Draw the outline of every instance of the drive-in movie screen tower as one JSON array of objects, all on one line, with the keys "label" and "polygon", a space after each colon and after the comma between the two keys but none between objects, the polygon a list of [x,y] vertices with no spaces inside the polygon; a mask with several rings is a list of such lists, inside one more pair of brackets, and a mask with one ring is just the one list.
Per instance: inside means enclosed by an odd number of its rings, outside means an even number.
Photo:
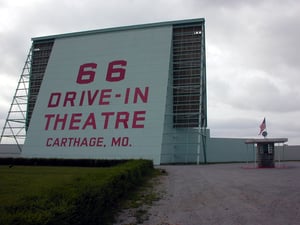
[{"label": "drive-in movie screen tower", "polygon": [[29,71],[29,79],[25,126],[26,136],[21,155],[25,157],[108,159],[150,159],[156,164],[185,161],[204,161],[206,143],[205,138],[207,131],[205,49],[205,38],[204,19],[187,20],[147,24],[105,29],[32,38],[32,46],[26,63]]}]

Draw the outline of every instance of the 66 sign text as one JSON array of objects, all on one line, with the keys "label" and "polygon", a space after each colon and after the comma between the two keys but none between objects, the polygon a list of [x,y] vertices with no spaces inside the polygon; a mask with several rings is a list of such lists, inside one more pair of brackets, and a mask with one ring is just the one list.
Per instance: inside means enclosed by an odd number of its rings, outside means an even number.
[{"label": "66 sign text", "polygon": [[[116,60],[109,63],[108,66],[105,80],[109,82],[117,82],[122,80],[125,79],[125,75],[126,71],[125,67],[127,66],[127,61],[125,60]],[[77,77],[76,83],[81,84],[88,84],[94,82],[94,81],[96,74],[96,70],[98,65],[95,63],[86,63],[84,64],[80,65]]]}]

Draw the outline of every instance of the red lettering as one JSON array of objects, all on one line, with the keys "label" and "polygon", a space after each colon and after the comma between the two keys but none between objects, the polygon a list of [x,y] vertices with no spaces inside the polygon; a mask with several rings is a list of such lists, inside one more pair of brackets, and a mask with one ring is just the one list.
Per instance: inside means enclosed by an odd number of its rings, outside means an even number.
[{"label": "red lettering", "polygon": [[105,117],[104,121],[104,125],[103,128],[106,129],[108,128],[109,121],[109,117],[115,114],[114,112],[102,112],[101,115]]},{"label": "red lettering", "polygon": [[51,141],[53,141],[53,138],[48,138],[46,144],[47,147],[51,147]]},{"label": "red lettering", "polygon": [[112,89],[103,89],[101,92],[100,96],[99,105],[109,105],[110,102],[109,101],[105,101],[106,98],[110,98],[112,96],[109,94],[105,94],[107,93],[111,93],[112,91]]},{"label": "red lettering", "polygon": [[82,94],[81,94],[79,106],[82,106],[84,102],[85,97],[85,93],[87,92],[83,91],[82,90]]},{"label": "red lettering", "polygon": [[61,124],[61,130],[64,130],[65,128],[66,123],[68,114],[64,114],[64,115],[61,119],[60,114],[57,114],[55,120],[54,126],[54,130],[57,130],[57,128],[60,122]]},{"label": "red lettering", "polygon": [[69,126],[69,130],[79,130],[80,127],[75,125],[77,124],[75,123],[80,123],[81,121],[82,113],[75,113],[71,115],[71,118]]},{"label": "red lettering", "polygon": [[129,142],[129,137],[113,137],[112,139],[111,146],[120,146],[125,147],[130,146],[128,147],[132,146]]},{"label": "red lettering", "polygon": [[55,93],[51,93],[49,100],[48,105],[49,108],[56,107],[58,106],[60,101],[61,95],[61,93],[57,92]]},{"label": "red lettering", "polygon": [[92,96],[92,91],[90,90],[88,90],[88,105],[93,105],[93,104],[95,100],[97,95],[98,95],[99,91],[100,90],[96,90]]},{"label": "red lettering", "polygon": [[83,146],[87,147],[91,147],[95,146],[100,147],[105,147],[105,144],[103,143],[104,139],[103,137],[89,137],[91,138],[85,137],[64,137],[60,138],[47,138],[46,145],[46,147],[83,147]]},{"label": "red lettering", "polygon": [[96,140],[96,138],[95,137],[91,137],[89,140],[88,146],[92,147],[95,146]]},{"label": "red lettering", "polygon": [[129,112],[118,112],[117,115],[115,123],[115,129],[118,129],[119,128],[119,124],[123,123],[123,127],[126,128],[128,128]]},{"label": "red lettering", "polygon": [[143,103],[147,103],[149,90],[149,87],[145,87],[145,89],[143,93],[140,88],[136,87],[138,88],[135,88],[134,96],[134,100],[133,103],[137,103],[139,97],[141,99]]},{"label": "red lettering", "polygon": [[120,146],[121,140],[121,139],[119,136],[118,138],[114,137],[113,136],[111,146]]},{"label": "red lettering", "polygon": [[97,68],[97,64],[95,63],[85,63],[87,64],[82,64],[79,69],[79,71],[77,77],[76,83],[81,84],[87,84],[93,82],[95,77],[95,71],[93,71]]},{"label": "red lettering", "polygon": [[118,113],[112,112],[102,112],[101,115],[104,116],[104,123],[103,128],[106,129],[108,128],[110,124],[112,124],[111,119],[114,123],[114,127],[115,129],[119,129],[121,125],[122,127],[126,129],[131,125],[130,129],[131,128],[144,128],[144,122],[146,118],[145,115],[146,115],[146,111],[134,111],[133,113],[127,112],[116,112]]},{"label": "red lettering", "polygon": [[67,103],[70,102],[70,106],[74,106],[74,104],[75,106],[74,101],[76,97],[76,92],[70,91],[72,92],[66,92],[66,93],[63,105],[64,107],[67,106]]},{"label": "red lettering", "polygon": [[73,138],[74,142],[73,141],[73,146],[78,146],[80,143],[80,138]]},{"label": "red lettering", "polygon": [[88,146],[87,138],[86,137],[84,138],[83,139],[81,143],[80,146],[81,148],[84,144],[84,146]]},{"label": "red lettering", "polygon": [[56,138],[52,146],[55,147],[55,146],[59,147],[59,138]]},{"label": "red lettering", "polygon": [[[117,82],[122,80],[126,77],[125,76],[126,69],[121,67],[124,67],[127,65],[127,61],[123,60],[117,60],[110,62],[108,66],[106,78],[106,81],[111,82]],[[116,66],[120,66],[120,67],[116,67]]]},{"label": "red lettering", "polygon": [[104,146],[103,143],[104,138],[102,137],[98,137],[97,140],[97,146]]},{"label": "red lettering", "polygon": [[63,138],[62,137],[60,146],[62,146],[66,147],[66,144],[68,140],[67,138]]},{"label": "red lettering", "polygon": [[45,130],[50,130],[48,129],[56,130],[58,129],[63,130],[66,128],[70,130],[77,130],[81,129],[84,130],[89,127],[92,129],[96,129],[96,119],[94,114],[93,112],[88,114],[86,118],[82,119],[83,115],[82,113],[72,113],[71,115],[67,114],[62,114],[64,115],[58,114],[47,114],[45,115],[46,121]]},{"label": "red lettering", "polygon": [[129,100],[130,92],[130,88],[126,88],[125,96],[124,100],[124,104],[128,104]]},{"label": "red lettering", "polygon": [[146,111],[135,111],[133,116],[132,127],[133,128],[144,128],[144,124],[138,124],[139,121],[145,121],[145,117]]},{"label": "red lettering", "polygon": [[45,130],[48,130],[49,128],[51,118],[54,118],[55,116],[55,114],[46,114],[44,117],[47,119],[46,122]]},{"label": "red lettering", "polygon": [[82,129],[85,130],[87,126],[90,126],[94,129],[96,129],[96,121],[94,113],[90,113],[87,119],[86,120],[86,121],[83,126]]}]

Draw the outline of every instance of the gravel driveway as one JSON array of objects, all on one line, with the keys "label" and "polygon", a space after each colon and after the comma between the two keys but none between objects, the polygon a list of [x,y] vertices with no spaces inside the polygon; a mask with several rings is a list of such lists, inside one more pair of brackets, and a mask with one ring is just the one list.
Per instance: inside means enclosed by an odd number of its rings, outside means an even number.
[{"label": "gravel driveway", "polygon": [[[148,211],[148,219],[141,224],[146,225],[296,225],[300,224],[300,162],[289,162],[284,164],[286,168],[264,169],[246,169],[244,164],[225,164],[205,165],[163,166],[159,167],[167,170],[168,176],[160,176],[161,182],[156,188],[160,191],[164,191],[165,193],[163,198],[153,204]],[[138,224],[136,223],[127,223],[123,220],[122,224]]]}]

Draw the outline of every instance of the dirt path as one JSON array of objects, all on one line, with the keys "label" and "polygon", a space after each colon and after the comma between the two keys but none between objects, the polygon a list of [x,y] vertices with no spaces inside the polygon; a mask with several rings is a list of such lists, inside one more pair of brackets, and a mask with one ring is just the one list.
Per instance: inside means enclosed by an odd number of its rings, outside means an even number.
[{"label": "dirt path", "polygon": [[[242,168],[246,164],[225,164],[193,166],[161,166],[168,172],[168,176],[161,176],[161,183],[158,188],[166,193],[162,199],[154,203],[152,207],[148,210],[148,219],[141,224],[146,225],[288,225],[296,225],[300,224],[300,162],[290,162],[284,164],[289,168],[279,169],[246,169]],[[130,224],[123,220],[122,224]]]}]

